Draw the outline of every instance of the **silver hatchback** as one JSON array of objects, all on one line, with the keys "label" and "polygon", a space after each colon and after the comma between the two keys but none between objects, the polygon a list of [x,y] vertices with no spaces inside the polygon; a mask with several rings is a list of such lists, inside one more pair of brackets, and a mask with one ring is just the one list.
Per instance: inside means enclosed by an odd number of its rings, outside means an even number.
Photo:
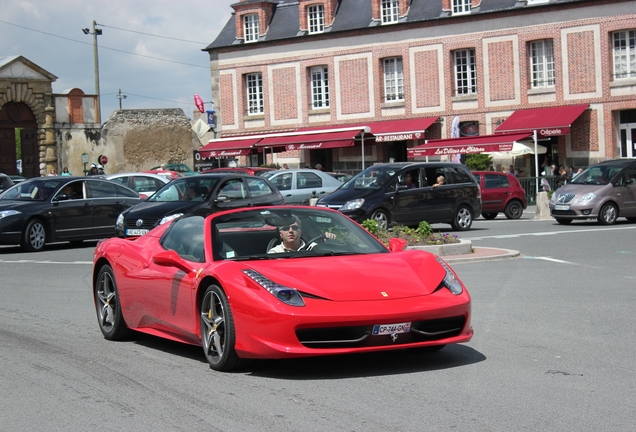
[{"label": "silver hatchback", "polygon": [[574,220],[597,219],[600,224],[607,225],[615,223],[618,217],[625,217],[631,222],[636,222],[636,159],[621,159],[603,162],[589,167],[584,171],[573,178],[571,182],[561,187],[554,192],[549,203],[551,214],[560,224],[569,224]]}]

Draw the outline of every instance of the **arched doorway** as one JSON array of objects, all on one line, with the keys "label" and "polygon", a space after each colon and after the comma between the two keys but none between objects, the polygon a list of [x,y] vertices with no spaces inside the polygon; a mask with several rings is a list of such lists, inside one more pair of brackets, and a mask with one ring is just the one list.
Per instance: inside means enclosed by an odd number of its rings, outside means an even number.
[{"label": "arched doorway", "polygon": [[[25,177],[35,177],[40,176],[37,128],[38,128],[36,118],[31,109],[25,103],[19,102],[9,102],[0,107],[0,170],[10,175],[18,174],[16,165],[16,161],[21,155],[22,163],[22,175]],[[16,149],[18,136],[20,140],[20,148]],[[17,152],[22,152],[19,156]]]}]

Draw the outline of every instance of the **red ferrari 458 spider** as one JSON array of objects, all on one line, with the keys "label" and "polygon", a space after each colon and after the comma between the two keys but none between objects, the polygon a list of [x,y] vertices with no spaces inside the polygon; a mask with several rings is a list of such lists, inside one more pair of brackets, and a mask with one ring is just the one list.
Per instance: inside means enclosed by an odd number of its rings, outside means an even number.
[{"label": "red ferrari 458 spider", "polygon": [[107,340],[128,338],[132,330],[190,344],[201,345],[212,370],[228,371],[240,366],[245,359],[285,358],[425,347],[434,350],[447,344],[467,342],[472,337],[470,296],[456,274],[441,258],[424,251],[405,250],[405,241],[394,239],[388,249],[364,229],[342,214],[325,208],[281,206],[231,210],[207,216],[187,215],[160,226],[140,238],[112,238],[99,243],[94,254],[93,291],[99,327]]}]

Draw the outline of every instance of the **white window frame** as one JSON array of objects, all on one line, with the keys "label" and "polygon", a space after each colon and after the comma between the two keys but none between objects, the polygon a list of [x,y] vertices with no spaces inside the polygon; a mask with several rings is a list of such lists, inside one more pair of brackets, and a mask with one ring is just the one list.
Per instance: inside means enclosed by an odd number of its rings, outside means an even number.
[{"label": "white window frame", "polygon": [[553,45],[553,39],[546,39],[544,40],[532,41],[530,44],[530,63],[531,85],[532,88],[542,88],[555,86],[554,58]]},{"label": "white window frame", "polygon": [[455,15],[468,14],[471,12],[472,2],[471,0],[453,0],[452,3],[452,15]]},{"label": "white window frame", "polygon": [[263,97],[262,74],[260,73],[245,74],[246,86],[247,115],[262,115],[264,112],[264,101]]},{"label": "white window frame", "polygon": [[311,83],[311,93],[312,95],[311,108],[316,109],[329,108],[330,104],[328,68],[327,66],[315,66],[310,69]]},{"label": "white window frame", "polygon": [[315,34],[324,32],[324,5],[312,5],[307,7],[307,11],[308,29],[309,34]]},{"label": "white window frame", "polygon": [[258,14],[249,14],[243,16],[244,40],[247,43],[257,42],[259,38],[259,19]]},{"label": "white window frame", "polygon": [[382,25],[389,24],[393,24],[398,22],[399,16],[399,0],[381,0],[381,19]]},{"label": "white window frame", "polygon": [[458,50],[453,52],[454,61],[455,83],[455,96],[477,94],[477,89],[476,64],[475,57],[475,49],[465,49],[463,50]]},{"label": "white window frame", "polygon": [[613,46],[613,75],[615,80],[636,78],[636,30],[624,30],[622,31],[614,32],[612,36]]},{"label": "white window frame", "polygon": [[384,80],[384,96],[385,102],[404,101],[404,87],[403,66],[402,57],[393,57],[391,58],[387,58],[383,60]]}]

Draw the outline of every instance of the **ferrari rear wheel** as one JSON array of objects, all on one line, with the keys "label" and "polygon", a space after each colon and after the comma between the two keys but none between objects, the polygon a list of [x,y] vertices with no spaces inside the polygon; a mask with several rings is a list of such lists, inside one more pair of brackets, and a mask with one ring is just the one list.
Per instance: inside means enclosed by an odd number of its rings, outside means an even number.
[{"label": "ferrari rear wheel", "polygon": [[200,328],[203,350],[206,358],[209,363],[211,368],[218,371],[229,371],[235,369],[240,365],[241,361],[234,348],[235,344],[235,331],[232,314],[226,295],[219,286],[212,284],[206,289],[201,303],[200,324]]},{"label": "ferrari rear wheel", "polygon": [[103,265],[99,271],[94,287],[94,299],[99,326],[105,338],[109,340],[123,340],[128,336],[129,330],[122,316],[119,294],[113,270],[110,265]]}]

